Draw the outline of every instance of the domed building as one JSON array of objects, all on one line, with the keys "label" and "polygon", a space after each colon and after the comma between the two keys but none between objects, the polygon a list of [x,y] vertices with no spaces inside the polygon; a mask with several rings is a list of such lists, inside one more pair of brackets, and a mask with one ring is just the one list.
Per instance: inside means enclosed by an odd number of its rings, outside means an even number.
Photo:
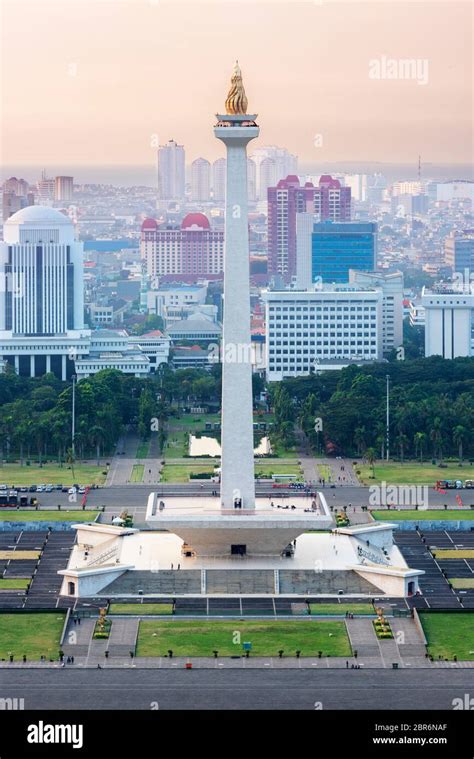
[{"label": "domed building", "polygon": [[74,360],[89,352],[90,331],[84,328],[83,277],[83,245],[75,240],[74,227],[69,217],[56,209],[40,206],[28,206],[12,215],[5,223],[3,229],[4,240],[0,245],[0,275],[3,285],[0,289],[0,355],[4,361],[12,365],[19,374],[34,377],[52,371],[63,380],[74,373]]},{"label": "domed building", "polygon": [[167,275],[180,275],[195,278],[201,276],[222,274],[223,268],[224,242],[224,234],[222,230],[217,230],[212,228],[208,219],[203,213],[196,212],[187,214],[183,219],[180,226],[160,225],[153,219],[145,219],[141,228],[141,256],[146,263],[147,275],[152,278]]}]

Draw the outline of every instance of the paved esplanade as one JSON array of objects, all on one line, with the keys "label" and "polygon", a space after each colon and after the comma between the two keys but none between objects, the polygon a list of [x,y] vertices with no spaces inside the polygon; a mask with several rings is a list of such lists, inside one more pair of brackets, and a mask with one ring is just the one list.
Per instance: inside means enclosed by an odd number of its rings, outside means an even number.
[{"label": "paved esplanade", "polygon": [[214,135],[226,145],[227,157],[225,217],[224,288],[223,346],[222,351],[222,438],[221,502],[222,508],[233,509],[239,501],[242,509],[255,509],[255,503],[251,345],[250,324],[249,248],[248,239],[247,178],[247,143],[259,135],[259,129],[254,120],[257,116],[246,114],[247,100],[243,86],[240,68],[236,63],[232,77],[230,90],[226,102],[226,115],[217,115],[218,122],[214,129]]}]

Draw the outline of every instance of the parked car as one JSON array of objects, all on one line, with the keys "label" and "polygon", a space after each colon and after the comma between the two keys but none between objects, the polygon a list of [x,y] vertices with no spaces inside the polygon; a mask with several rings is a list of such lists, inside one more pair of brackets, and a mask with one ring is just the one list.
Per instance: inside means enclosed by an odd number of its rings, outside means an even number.
[{"label": "parked car", "polygon": [[52,492],[54,488],[55,487],[51,484],[47,484],[45,487],[45,492]]},{"label": "parked car", "polygon": [[21,486],[19,489],[20,492],[28,492],[28,487],[26,486]]},{"label": "parked car", "polygon": [[63,487],[62,484],[58,484],[54,486],[54,489],[58,491],[62,491]]},{"label": "parked car", "polygon": [[36,492],[37,490],[37,486],[35,485],[31,485],[29,488],[29,492]]},{"label": "parked car", "polygon": [[40,484],[42,485],[38,485],[36,491],[39,492],[44,492],[46,487],[44,484]]},{"label": "parked car", "polygon": [[69,490],[68,486],[63,486],[62,485],[61,490],[64,493],[68,493],[69,491]]},{"label": "parked car", "polygon": [[75,487],[70,487],[67,492],[71,495],[76,494],[76,492],[77,492]]}]

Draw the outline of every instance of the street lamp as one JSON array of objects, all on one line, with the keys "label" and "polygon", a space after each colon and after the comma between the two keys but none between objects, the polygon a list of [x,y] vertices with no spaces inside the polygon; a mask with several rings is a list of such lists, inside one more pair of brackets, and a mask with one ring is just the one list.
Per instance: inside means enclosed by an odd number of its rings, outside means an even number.
[{"label": "street lamp", "polygon": [[71,436],[71,449],[73,462],[75,458],[75,393],[76,381],[77,377],[74,373],[72,376],[72,413]]}]

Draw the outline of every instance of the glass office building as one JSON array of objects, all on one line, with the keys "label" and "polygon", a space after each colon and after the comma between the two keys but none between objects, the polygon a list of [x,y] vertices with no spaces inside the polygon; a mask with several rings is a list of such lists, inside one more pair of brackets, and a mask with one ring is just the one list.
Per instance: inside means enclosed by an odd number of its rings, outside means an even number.
[{"label": "glass office building", "polygon": [[323,222],[314,224],[312,235],[312,282],[327,284],[338,283],[346,283],[349,279],[349,269],[368,271],[373,271],[376,265],[377,247],[377,225],[373,223],[362,223],[350,222],[344,223]]}]

